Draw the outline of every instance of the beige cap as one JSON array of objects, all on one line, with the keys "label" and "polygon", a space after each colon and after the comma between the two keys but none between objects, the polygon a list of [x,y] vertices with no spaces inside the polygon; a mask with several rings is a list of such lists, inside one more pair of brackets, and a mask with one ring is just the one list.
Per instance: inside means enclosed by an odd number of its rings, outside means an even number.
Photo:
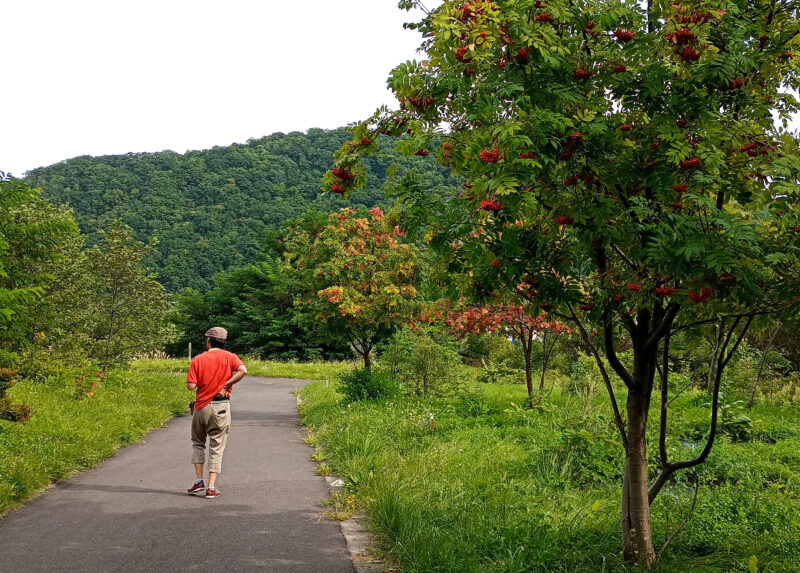
[{"label": "beige cap", "polygon": [[219,340],[226,341],[228,333],[227,330],[221,327],[213,327],[205,332],[205,338],[213,338]]}]

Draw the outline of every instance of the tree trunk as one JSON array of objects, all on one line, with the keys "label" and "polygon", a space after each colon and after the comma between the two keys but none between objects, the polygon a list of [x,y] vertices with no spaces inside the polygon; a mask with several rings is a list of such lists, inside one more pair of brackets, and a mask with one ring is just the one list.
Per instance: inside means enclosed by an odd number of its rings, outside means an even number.
[{"label": "tree trunk", "polygon": [[750,397],[748,404],[748,410],[752,409],[754,402],[758,384],[764,367],[767,356],[771,349],[768,347],[762,354],[762,356],[755,378]]},{"label": "tree trunk", "polygon": [[712,328],[712,352],[707,377],[707,392],[709,395],[713,394],[715,381],[716,364],[722,336],[724,330],[721,324],[715,324]]},{"label": "tree trunk", "polygon": [[549,332],[545,331],[542,341],[542,349],[541,372],[541,376],[539,388],[540,394],[542,396],[545,384],[545,377],[548,364],[549,360],[548,341],[548,333]]},{"label": "tree trunk", "polygon": [[528,394],[529,405],[532,409],[534,406],[534,392],[532,378],[532,361],[531,357],[532,349],[532,345],[526,345],[522,341],[525,364],[525,371],[526,383]]},{"label": "tree trunk", "polygon": [[372,361],[371,363],[370,353],[370,349],[365,349],[362,355],[364,362],[364,366],[367,371],[371,371]]},{"label": "tree trunk", "polygon": [[625,559],[648,568],[652,567],[657,560],[653,545],[648,488],[647,452],[646,445],[646,425],[650,395],[646,392],[640,392],[631,388],[628,395],[627,408],[629,426],[628,435],[628,447],[623,478],[622,501],[622,512],[623,554]]}]

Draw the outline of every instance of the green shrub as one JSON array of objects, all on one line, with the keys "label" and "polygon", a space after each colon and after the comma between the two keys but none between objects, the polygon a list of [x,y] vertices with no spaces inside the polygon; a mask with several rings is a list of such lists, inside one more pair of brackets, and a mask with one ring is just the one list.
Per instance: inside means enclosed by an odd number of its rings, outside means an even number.
[{"label": "green shrub", "polygon": [[378,371],[371,372],[365,369],[358,369],[340,375],[340,382],[338,386],[338,392],[342,394],[346,402],[355,402],[361,400],[367,400],[392,397],[399,394],[400,388],[389,373]]},{"label": "green shrub", "polygon": [[571,393],[584,397],[594,395],[597,389],[602,383],[602,379],[600,370],[594,358],[585,354],[579,354],[574,361],[569,364],[569,382],[567,388]]},{"label": "green shrub", "polygon": [[505,354],[512,350],[512,345],[506,336],[492,333],[490,334],[469,334],[460,340],[458,351],[466,363],[475,366],[480,366],[483,361],[497,361],[500,356]]},{"label": "green shrub", "polygon": [[384,348],[380,358],[380,369],[401,383],[416,395],[450,395],[463,379],[464,374],[460,358],[457,351],[458,342],[454,338],[429,330],[404,328],[397,332]]}]

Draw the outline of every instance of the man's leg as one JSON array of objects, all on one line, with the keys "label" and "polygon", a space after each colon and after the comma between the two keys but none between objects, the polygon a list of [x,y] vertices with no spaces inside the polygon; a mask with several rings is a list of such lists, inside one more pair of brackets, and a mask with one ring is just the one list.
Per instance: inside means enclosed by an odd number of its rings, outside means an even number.
[{"label": "man's leg", "polygon": [[221,470],[222,458],[227,441],[231,420],[230,402],[223,402],[221,403],[212,404],[208,407],[214,408],[213,414],[209,421],[208,433],[209,439],[209,488],[214,489],[218,474]]},{"label": "man's leg", "polygon": [[191,430],[191,438],[193,451],[192,456],[192,462],[195,468],[197,479],[202,479],[205,460],[205,455],[207,432],[206,426],[209,418],[209,411],[205,411],[211,407],[207,406],[205,408],[195,411],[192,417]]}]

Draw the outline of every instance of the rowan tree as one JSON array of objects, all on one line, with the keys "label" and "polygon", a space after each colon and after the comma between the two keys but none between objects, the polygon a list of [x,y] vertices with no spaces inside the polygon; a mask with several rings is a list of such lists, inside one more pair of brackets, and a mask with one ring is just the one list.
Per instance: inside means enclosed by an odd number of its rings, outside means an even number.
[{"label": "rowan tree", "polygon": [[300,289],[294,303],[308,317],[309,322],[330,335],[346,335],[356,353],[363,359],[365,368],[369,370],[372,364],[371,353],[377,343],[389,337],[397,326],[411,317],[417,294],[415,283],[417,270],[415,249],[403,242],[400,229],[388,223],[380,208],[374,207],[366,217],[349,207],[331,215],[328,224],[313,238],[302,228],[290,234],[286,241],[287,257],[286,272]]},{"label": "rowan tree", "polygon": [[[396,147],[410,155],[429,153],[467,179],[462,197],[453,197],[447,210],[430,219],[430,241],[450,268],[472,273],[475,291],[485,293],[527,283],[531,301],[572,322],[601,368],[625,453],[621,517],[624,558],[651,567],[657,560],[651,531],[650,505],[673,472],[703,463],[714,444],[722,372],[756,315],[796,312],[799,274],[798,143],[786,127],[798,104],[792,93],[798,89],[798,6],[792,3],[737,0],[658,1],[606,0],[483,0],[466,3],[448,0],[413,25],[423,33],[423,60],[399,64],[387,81],[401,103],[400,111],[381,110],[354,129],[355,139],[337,153],[337,170],[327,174],[327,183],[339,185],[344,195],[363,178],[358,158],[375,150],[375,133],[402,135]],[[723,330],[715,367],[709,438],[692,459],[672,461],[667,439],[669,339],[678,332],[713,323]],[[649,407],[654,390],[660,401],[658,477],[649,483],[646,438]],[[626,367],[616,353],[622,335],[632,349],[632,367]],[[624,383],[625,407],[620,410],[611,375]],[[425,202],[425,192],[408,193],[404,201],[417,207]],[[422,7],[410,0],[400,8]]]},{"label": "rowan tree", "polygon": [[[445,318],[445,322],[452,330],[457,338],[461,339],[465,334],[480,334],[501,332],[512,335],[520,344],[525,362],[525,378],[530,408],[535,406],[537,400],[543,399],[546,371],[557,341],[561,335],[571,333],[571,329],[564,324],[544,314],[531,315],[531,305],[505,304],[493,304],[495,305],[473,306],[451,311]],[[532,354],[534,341],[539,341],[542,346],[541,370],[537,397],[534,387]]]}]

